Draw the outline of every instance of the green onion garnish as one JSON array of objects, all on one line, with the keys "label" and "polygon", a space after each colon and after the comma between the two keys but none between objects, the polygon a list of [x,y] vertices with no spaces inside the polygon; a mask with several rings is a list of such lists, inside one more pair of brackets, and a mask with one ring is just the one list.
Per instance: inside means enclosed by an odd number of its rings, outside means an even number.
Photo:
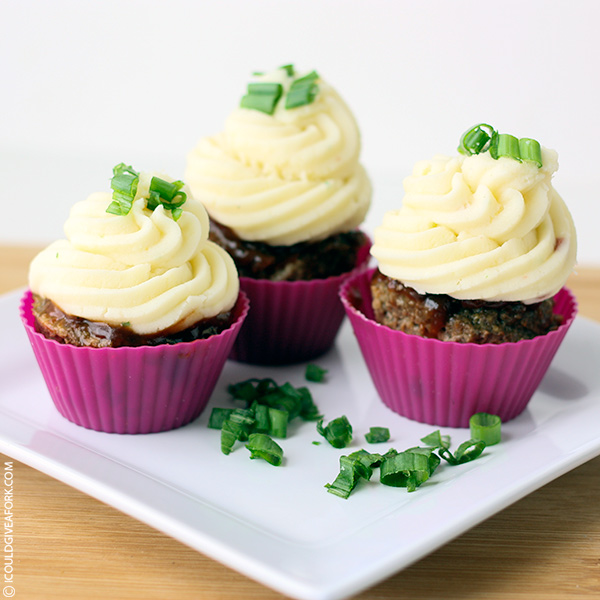
[{"label": "green onion garnish", "polygon": [[433,452],[434,448],[424,448],[416,447],[386,458],[382,463],[380,469],[380,480],[382,484],[395,487],[406,487],[408,492],[414,491],[423,483],[428,480],[440,463],[440,458]]},{"label": "green onion garnish", "polygon": [[323,382],[325,376],[327,372],[327,369],[322,368],[314,364],[307,364],[305,372],[305,376],[306,380],[313,382]]},{"label": "green onion garnish", "polygon": [[541,153],[541,148],[538,141],[530,138],[519,138],[519,150],[521,159],[526,161],[535,162],[539,168],[542,166]]},{"label": "green onion garnish", "polygon": [[448,448],[440,448],[438,452],[439,456],[448,462],[450,465],[455,466],[474,460],[480,456],[486,447],[486,443],[480,440],[475,440],[471,439],[464,442],[459,446],[454,455],[450,452]]},{"label": "green onion garnish", "polygon": [[[248,84],[246,95],[241,98],[240,107],[255,110],[271,115],[275,112],[278,103],[283,94],[283,86],[276,82],[257,82]],[[285,109],[291,109],[312,103],[320,90],[316,81],[319,75],[313,71],[308,74],[293,80],[285,96]],[[296,74],[293,64],[280,66],[286,73],[289,78],[294,78]],[[265,74],[258,72],[253,74],[261,76]]]},{"label": "green onion garnish", "polygon": [[249,440],[254,434],[262,434],[286,439],[288,431],[288,422],[297,416],[306,421],[322,418],[308,388],[295,388],[289,382],[279,386],[273,379],[249,379],[228,386],[228,390],[235,400],[245,403],[245,408],[213,408],[209,417],[208,427],[221,430],[221,448],[223,453],[228,454],[232,451],[236,442]]},{"label": "green onion garnish", "polygon": [[470,431],[472,440],[481,440],[488,446],[495,445],[501,441],[501,420],[499,416],[481,412],[472,415],[469,421]]},{"label": "green onion garnish", "polygon": [[483,123],[473,127],[465,132],[461,138],[458,150],[461,154],[471,155],[478,154],[487,150],[489,146],[492,136],[495,130],[488,124]]},{"label": "green onion garnish", "polygon": [[333,483],[324,485],[329,492],[345,499],[347,499],[357,484],[360,478],[360,474],[357,465],[362,465],[358,459],[347,456],[340,456],[340,471]]},{"label": "green onion garnish", "polygon": [[113,168],[113,176],[111,180],[111,189],[113,190],[112,201],[106,210],[106,212],[120,216],[126,215],[130,212],[134,198],[136,194],[139,181],[139,173],[130,166],[120,163]]},{"label": "green onion garnish", "polygon": [[323,419],[320,419],[317,424],[317,432],[324,437],[334,448],[344,448],[352,441],[352,427],[346,416],[341,416],[331,421],[327,426],[323,427]]},{"label": "green onion garnish", "polygon": [[288,64],[280,67],[280,69],[281,69],[285,70],[289,78],[290,77],[294,77],[295,73],[294,67],[293,64]]},{"label": "green onion garnish", "polygon": [[318,75],[314,70],[311,73],[301,78],[296,79],[292,84],[286,96],[285,105],[285,109],[290,109],[295,108],[309,104],[313,102],[318,92],[319,88],[315,81],[318,77]]},{"label": "green onion garnish", "polygon": [[283,457],[283,450],[278,444],[267,435],[263,433],[254,433],[249,436],[248,443],[246,446],[251,452],[250,458],[255,459],[260,458],[275,466],[281,465]]},{"label": "green onion garnish", "polygon": [[387,442],[390,438],[390,432],[388,428],[382,427],[371,427],[369,431],[365,436],[366,441],[371,444]]},{"label": "green onion garnish", "polygon": [[227,420],[234,409],[226,408],[213,408],[210,415],[208,425],[209,428],[218,429],[222,429],[223,423]]},{"label": "green onion garnish", "polygon": [[519,139],[509,134],[500,134],[488,124],[483,123],[473,127],[465,132],[461,138],[458,150],[461,154],[470,155],[478,154],[489,150],[491,156],[495,159],[502,157],[508,157],[518,161],[534,162],[540,168],[542,164],[541,148],[539,142],[530,138],[523,138]]},{"label": "green onion garnish", "polygon": [[283,92],[283,86],[278,83],[252,83],[247,85],[247,94],[241,98],[240,106],[244,108],[256,110],[267,114],[272,115],[279,100]]},{"label": "green onion garnish", "polygon": [[[130,166],[121,163],[113,168],[113,177],[110,184],[113,190],[112,201],[105,211],[109,213],[121,216],[129,214],[136,195],[139,182],[139,173]],[[183,212],[181,208],[188,196],[180,189],[184,186],[184,181],[169,182],[154,176],[151,180],[146,206],[149,210],[154,211],[161,203],[166,210],[171,210],[173,219],[177,221]]]},{"label": "green onion garnish", "polygon": [[275,437],[282,438],[287,438],[287,426],[289,418],[289,413],[286,411],[271,407],[267,407],[270,426],[269,427],[269,434]]},{"label": "green onion garnish", "polygon": [[450,436],[446,435],[442,437],[440,430],[437,430],[432,433],[422,438],[421,437],[421,441],[428,446],[435,448],[449,448],[450,444]]}]

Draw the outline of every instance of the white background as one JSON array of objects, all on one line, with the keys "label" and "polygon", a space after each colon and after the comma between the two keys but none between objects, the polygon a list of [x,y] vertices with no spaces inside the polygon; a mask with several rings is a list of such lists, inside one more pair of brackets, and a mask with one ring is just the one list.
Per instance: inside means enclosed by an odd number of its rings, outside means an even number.
[{"label": "white background", "polygon": [[579,234],[579,264],[600,264],[598,165],[600,86],[600,1],[504,0],[498,3],[481,0],[165,0],[108,0],[101,2],[78,0],[0,0],[0,243],[48,242],[62,236],[62,225],[72,204],[92,192],[108,189],[112,165],[123,161],[140,169],[160,169],[182,178],[186,155],[200,137],[216,133],[243,93],[250,73],[292,62],[301,70],[315,69],[339,90],[355,113],[363,133],[363,162],[372,176],[375,192],[366,228],[372,230],[385,211],[402,203],[402,179],[409,174],[415,161],[439,153],[454,154],[461,133],[476,122],[489,122],[502,132],[535,139],[559,152],[560,168],[553,182],[571,209]]}]

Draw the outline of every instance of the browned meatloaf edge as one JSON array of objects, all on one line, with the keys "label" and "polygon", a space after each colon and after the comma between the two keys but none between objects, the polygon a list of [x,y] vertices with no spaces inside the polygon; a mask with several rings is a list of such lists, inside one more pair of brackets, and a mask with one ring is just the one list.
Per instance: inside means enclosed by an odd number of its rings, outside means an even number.
[{"label": "browned meatloaf edge", "polygon": [[239,275],[256,279],[267,279],[275,281],[289,281],[323,279],[349,272],[356,266],[358,249],[366,243],[366,237],[360,230],[336,234],[318,242],[303,242],[287,246],[275,246],[260,242],[242,240],[228,227],[211,220],[210,239],[226,250],[232,257],[238,270]]},{"label": "browned meatloaf edge", "polygon": [[391,328],[410,334],[447,341],[480,344],[514,342],[545,334],[561,325],[562,317],[553,313],[553,300],[549,299],[533,304],[525,304],[521,302],[489,302],[478,300],[458,300],[446,295],[434,294],[423,295],[376,270],[371,283],[373,308],[377,322]]},{"label": "browned meatloaf edge", "polygon": [[35,329],[47,338],[58,342],[81,347],[91,347],[154,346],[162,344],[170,344],[193,341],[197,339],[203,339],[219,333],[230,326],[233,316],[231,312],[222,313],[213,318],[202,320],[191,327],[177,333],[162,332],[152,335],[139,335],[132,331],[126,322],[117,327],[101,322],[93,321],[67,314],[49,299],[33,294],[32,312],[35,319]]}]

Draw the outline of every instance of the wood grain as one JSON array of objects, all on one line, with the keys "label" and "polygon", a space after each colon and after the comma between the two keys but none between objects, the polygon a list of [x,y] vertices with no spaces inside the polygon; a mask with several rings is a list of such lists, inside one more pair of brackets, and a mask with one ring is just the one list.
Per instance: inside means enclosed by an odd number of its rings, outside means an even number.
[{"label": "wood grain", "polygon": [[[20,599],[51,600],[141,599],[197,600],[277,599],[284,597],[102,503],[23,464],[14,461],[15,501],[14,513],[15,541],[14,586]],[[415,600],[445,599],[534,600],[589,598],[600,598],[600,456],[570,472],[511,506],[420,561],[358,596],[361,600],[409,598]],[[0,246],[0,293],[26,285],[28,263],[39,249],[30,247]],[[581,314],[600,322],[600,268],[580,267],[567,284],[577,295]]]}]

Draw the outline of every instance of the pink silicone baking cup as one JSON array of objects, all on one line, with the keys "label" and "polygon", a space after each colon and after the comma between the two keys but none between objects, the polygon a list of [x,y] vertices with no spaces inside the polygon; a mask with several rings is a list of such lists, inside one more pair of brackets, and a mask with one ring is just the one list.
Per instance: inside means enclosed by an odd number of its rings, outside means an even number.
[{"label": "pink silicone baking cup", "polygon": [[108,433],[137,434],[158,432],[178,428],[196,419],[205,407],[215,386],[235,339],[248,312],[249,305],[247,297],[241,292],[234,309],[235,320],[230,327],[217,335],[191,342],[153,346],[106,348],[79,347],[50,340],[35,331],[31,292],[27,291],[21,300],[20,315],[51,397],[58,411],[70,421],[85,428]]},{"label": "pink silicone baking cup", "polygon": [[374,384],[381,399],[391,410],[410,419],[438,426],[457,427],[468,427],[470,416],[479,411],[499,415],[504,422],[522,413],[539,385],[577,313],[577,303],[570,291],[564,287],[555,297],[554,312],[563,315],[563,323],[555,330],[545,335],[514,343],[494,344],[481,344],[447,342],[406,334],[376,323],[372,312],[370,283],[375,268],[352,276],[341,288],[340,295]]},{"label": "pink silicone baking cup", "polygon": [[234,344],[230,358],[241,362],[265,365],[286,365],[310,360],[323,354],[332,347],[345,315],[339,296],[340,285],[354,273],[366,268],[370,257],[369,252],[371,240],[358,249],[357,266],[353,271],[334,277],[302,281],[273,281],[240,277],[240,287],[249,297],[251,308],[247,318]]}]

